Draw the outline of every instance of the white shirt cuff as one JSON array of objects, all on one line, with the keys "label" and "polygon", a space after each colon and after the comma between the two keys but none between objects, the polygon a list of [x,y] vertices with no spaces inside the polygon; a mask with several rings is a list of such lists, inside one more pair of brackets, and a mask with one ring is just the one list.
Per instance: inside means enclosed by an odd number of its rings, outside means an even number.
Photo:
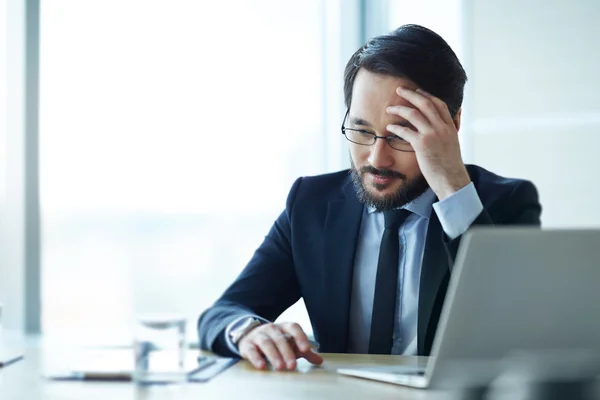
[{"label": "white shirt cuff", "polygon": [[484,209],[473,183],[472,182],[445,199],[441,201],[434,203],[433,207],[437,215],[445,234],[451,239],[455,239],[466,232],[473,222]]}]

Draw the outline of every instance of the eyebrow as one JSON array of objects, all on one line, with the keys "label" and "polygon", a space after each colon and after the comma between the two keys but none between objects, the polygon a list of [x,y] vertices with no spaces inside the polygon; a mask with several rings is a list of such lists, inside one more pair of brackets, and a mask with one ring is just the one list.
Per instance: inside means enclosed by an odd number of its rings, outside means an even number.
[{"label": "eyebrow", "polygon": [[[350,117],[350,122],[355,125],[365,126],[368,127],[372,127],[372,124],[365,120],[361,118],[354,117]],[[392,123],[393,125],[397,125],[405,127],[412,129],[415,129],[413,125],[404,119],[403,121],[397,121]]]}]

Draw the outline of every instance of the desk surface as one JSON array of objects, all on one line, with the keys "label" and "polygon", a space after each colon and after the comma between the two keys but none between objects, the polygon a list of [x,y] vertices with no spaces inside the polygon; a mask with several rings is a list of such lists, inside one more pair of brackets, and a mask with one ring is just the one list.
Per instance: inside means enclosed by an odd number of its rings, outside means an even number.
[{"label": "desk surface", "polygon": [[84,399],[88,400],[103,399],[113,400],[132,399],[140,400],[151,399],[238,399],[242,400],[297,399],[340,399],[344,400],[359,399],[405,399],[442,400],[457,399],[456,394],[411,388],[339,375],[334,371],[341,367],[365,365],[414,365],[425,360],[416,357],[361,355],[323,354],[325,361],[323,366],[315,367],[303,360],[299,361],[297,370],[292,372],[258,371],[245,362],[240,362],[207,383],[189,383],[178,386],[159,386],[141,389],[129,382],[49,381],[42,376],[44,372],[72,357],[82,354],[82,350],[76,350],[29,339],[22,344],[25,348],[25,359],[0,369],[0,400],[55,400],[62,399],[75,400]]},{"label": "desk surface", "polygon": [[320,367],[314,367],[301,359],[297,370],[292,372],[257,371],[244,361],[239,363],[207,383],[188,383],[184,385],[144,388],[137,388],[129,382],[67,382],[49,381],[42,377],[43,370],[54,359],[61,357],[61,352],[55,349],[37,342],[26,342],[25,359],[4,368],[0,369],[0,399],[5,400],[21,399],[27,400],[42,399],[84,399],[88,400],[101,399],[117,400],[124,399],[242,399],[246,400],[291,399],[310,399],[331,398],[348,400],[353,399],[445,399],[449,396],[442,393],[409,388],[339,375],[334,370],[342,366],[360,365],[415,364],[416,357],[359,355],[324,354],[325,364]]}]

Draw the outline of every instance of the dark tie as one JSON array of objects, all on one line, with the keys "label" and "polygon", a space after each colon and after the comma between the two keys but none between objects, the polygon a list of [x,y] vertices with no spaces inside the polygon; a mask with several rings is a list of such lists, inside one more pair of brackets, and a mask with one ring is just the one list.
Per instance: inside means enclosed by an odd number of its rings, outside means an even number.
[{"label": "dark tie", "polygon": [[369,347],[369,354],[391,354],[393,342],[393,333],[396,307],[399,261],[400,250],[399,237],[399,227],[411,213],[407,210],[402,209],[384,212],[385,228],[380,246],[373,306]]}]

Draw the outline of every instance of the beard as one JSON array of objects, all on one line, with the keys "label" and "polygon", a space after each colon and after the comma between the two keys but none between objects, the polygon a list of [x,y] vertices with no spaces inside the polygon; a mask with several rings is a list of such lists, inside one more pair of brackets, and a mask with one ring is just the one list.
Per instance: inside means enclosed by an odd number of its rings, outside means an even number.
[{"label": "beard", "polygon": [[[409,180],[405,175],[399,172],[388,169],[378,169],[371,166],[365,166],[357,170],[353,162],[351,160],[351,176],[359,201],[367,207],[372,207],[377,211],[389,211],[401,207],[417,198],[429,188],[429,185],[422,174]],[[378,176],[394,178],[402,180],[403,184],[396,192],[383,195],[374,195],[366,188],[365,176],[370,173]],[[372,187],[378,190],[384,189],[387,185],[373,184]]]}]

